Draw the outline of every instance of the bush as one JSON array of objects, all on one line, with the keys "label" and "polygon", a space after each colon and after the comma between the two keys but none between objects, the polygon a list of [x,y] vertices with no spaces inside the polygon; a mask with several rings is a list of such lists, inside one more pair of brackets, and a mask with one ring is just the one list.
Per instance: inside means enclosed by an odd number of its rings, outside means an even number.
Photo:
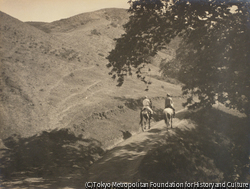
[{"label": "bush", "polygon": [[92,35],[100,35],[102,34],[95,29],[94,28],[91,32]]}]

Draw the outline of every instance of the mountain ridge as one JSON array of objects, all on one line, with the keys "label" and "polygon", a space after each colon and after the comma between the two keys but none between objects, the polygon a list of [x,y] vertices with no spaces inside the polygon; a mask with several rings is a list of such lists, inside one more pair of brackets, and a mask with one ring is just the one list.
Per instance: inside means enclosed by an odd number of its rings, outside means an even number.
[{"label": "mountain ridge", "polygon": [[61,31],[65,32],[72,29],[76,29],[77,27],[82,26],[90,22],[97,20],[105,19],[111,21],[115,22],[119,22],[120,20],[120,24],[123,25],[124,21],[124,20],[128,19],[128,16],[127,9],[113,8],[110,8],[106,9],[101,9],[96,11],[83,13],[67,18],[66,18],[51,22],[25,22],[44,31],[48,33],[53,32],[57,32]]}]

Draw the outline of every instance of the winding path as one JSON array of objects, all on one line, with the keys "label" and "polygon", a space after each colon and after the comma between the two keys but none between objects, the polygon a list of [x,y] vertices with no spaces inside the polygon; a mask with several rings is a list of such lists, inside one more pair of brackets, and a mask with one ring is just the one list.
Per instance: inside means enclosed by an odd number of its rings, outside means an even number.
[{"label": "winding path", "polygon": [[[122,142],[112,149],[105,154],[103,158],[96,162],[90,167],[88,175],[88,181],[93,182],[136,182],[138,178],[138,168],[141,162],[147,153],[152,150],[158,147],[167,137],[166,133],[170,134],[174,134],[174,129],[167,129],[163,120],[158,122],[149,130],[133,136],[126,140]],[[176,113],[176,118],[173,119],[173,127],[184,128],[181,118],[186,114],[187,110],[182,110],[177,112]]]}]

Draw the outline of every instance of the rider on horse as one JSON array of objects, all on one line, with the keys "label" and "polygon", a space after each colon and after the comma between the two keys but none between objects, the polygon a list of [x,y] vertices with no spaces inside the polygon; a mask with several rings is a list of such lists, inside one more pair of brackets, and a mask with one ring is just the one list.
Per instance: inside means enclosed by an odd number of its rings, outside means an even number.
[{"label": "rider on horse", "polygon": [[173,117],[175,117],[175,109],[173,103],[173,101],[170,94],[167,94],[167,96],[165,100],[165,108],[169,108],[173,109]]},{"label": "rider on horse", "polygon": [[146,95],[145,98],[143,101],[143,106],[142,110],[147,109],[150,111],[151,115],[153,114],[153,110],[151,109],[152,107],[152,102]]}]

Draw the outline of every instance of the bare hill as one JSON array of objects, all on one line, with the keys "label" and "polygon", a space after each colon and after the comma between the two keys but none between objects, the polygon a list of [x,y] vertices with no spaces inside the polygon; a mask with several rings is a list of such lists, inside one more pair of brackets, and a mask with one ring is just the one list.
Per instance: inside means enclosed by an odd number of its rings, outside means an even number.
[{"label": "bare hill", "polygon": [[129,15],[126,9],[111,8],[109,9],[104,9],[92,12],[83,13],[69,18],[63,19],[49,23],[43,22],[27,22],[27,23],[40,29],[48,33],[53,32],[65,32],[73,30],[80,27],[84,27],[88,24],[95,23],[93,22],[98,22],[103,25],[105,25],[108,23],[114,27],[120,27],[124,24],[125,24],[129,17]]},{"label": "bare hill", "polygon": [[[123,124],[124,130],[130,129],[131,132],[138,130],[137,122],[138,116],[128,120],[125,115],[130,116],[134,114],[135,109],[131,110],[127,104],[136,102],[146,94],[152,97],[163,97],[169,89],[176,96],[180,96],[180,87],[176,86],[160,81],[152,79],[153,83],[150,92],[144,92],[145,86],[138,80],[130,79],[120,88],[115,87],[116,83],[111,80],[108,74],[108,69],[104,66],[108,63],[105,57],[114,46],[113,37],[119,37],[123,32],[121,24],[126,22],[128,16],[125,10],[115,9],[105,9],[91,13],[87,13],[66,19],[51,23],[51,33],[47,33],[26,23],[24,23],[1,12],[1,64],[2,68],[1,77],[1,114],[2,120],[1,137],[5,138],[15,134],[23,136],[30,136],[45,130],[58,129],[68,127],[78,134],[83,134],[85,138],[92,137],[100,139],[103,145],[107,146],[113,143],[113,141],[122,137],[121,128],[118,123],[124,122],[131,123],[128,129],[126,124]],[[101,138],[99,133],[93,135],[93,131],[100,131],[99,124],[106,125],[107,129],[99,132],[105,132],[109,135],[109,129],[116,132],[115,137]],[[156,73],[157,68],[153,66],[152,68]],[[112,118],[108,119],[109,114]],[[84,24],[80,23],[85,20]]]},{"label": "bare hill", "polygon": [[[104,9],[92,12],[80,14],[66,19],[63,19],[49,23],[37,22],[27,22],[27,23],[44,31],[44,32],[51,33],[55,35],[67,43],[80,49],[85,52],[87,51],[89,55],[92,51],[97,52],[101,56],[108,55],[107,53],[114,47],[114,43],[113,38],[119,38],[124,32],[123,26],[128,20],[130,15],[126,9],[119,9],[112,8],[108,9]],[[174,39],[169,45],[166,50],[161,51],[151,60],[153,65],[154,65],[158,68],[160,63],[162,59],[168,60],[172,59],[175,55],[175,51],[181,39]]]},{"label": "bare hill", "polygon": [[[154,121],[160,120],[165,95],[168,91],[173,94],[177,110],[181,108],[182,100],[180,86],[175,85],[151,78],[151,84],[149,91],[145,91],[146,86],[134,76],[128,78],[122,87],[116,87],[116,82],[112,80],[108,74],[106,54],[115,46],[113,39],[120,36],[124,32],[122,25],[128,18],[126,11],[119,9],[105,9],[91,13],[87,13],[52,23],[24,23],[0,11],[0,55],[1,59],[0,92],[0,149],[0,159],[5,164],[0,165],[2,171],[0,179],[10,182],[16,179],[30,182],[29,178],[36,177],[47,179],[54,177],[60,183],[74,173],[78,174],[80,168],[81,176],[85,174],[84,170],[92,163],[101,157],[105,149],[110,147],[133,134],[141,131],[139,125],[139,111],[142,105],[142,98],[147,94],[153,101],[153,107],[155,112]],[[152,71],[149,75],[159,74],[157,66],[150,65]]]},{"label": "bare hill", "polygon": [[1,35],[1,109],[1,118],[2,123],[1,134],[3,138],[7,134],[14,134],[18,130],[28,135],[32,133],[33,134],[42,128],[48,128],[49,116],[49,112],[51,108],[47,98],[50,92],[52,85],[60,78],[64,75],[71,72],[72,66],[69,61],[81,62],[81,56],[79,52],[69,48],[57,39],[31,26],[9,16],[1,12],[0,16],[1,20],[0,27]]}]

